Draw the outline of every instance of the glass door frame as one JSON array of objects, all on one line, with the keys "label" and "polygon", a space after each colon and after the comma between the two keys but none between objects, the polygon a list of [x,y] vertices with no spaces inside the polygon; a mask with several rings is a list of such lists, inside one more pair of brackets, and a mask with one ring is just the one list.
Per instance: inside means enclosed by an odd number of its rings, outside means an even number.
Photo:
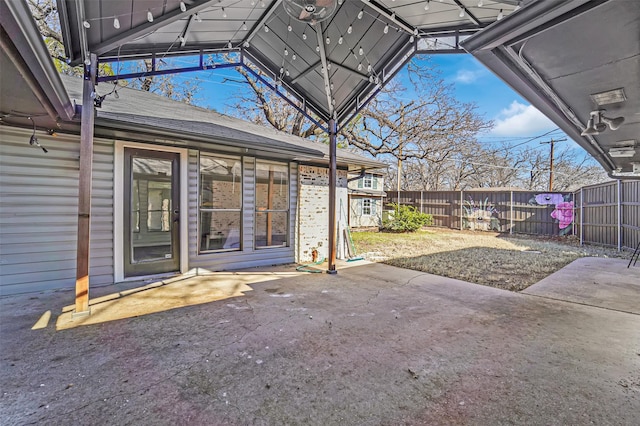
[{"label": "glass door frame", "polygon": [[[189,249],[188,230],[188,149],[131,142],[120,141],[116,140],[114,154],[114,182],[113,199],[114,227],[113,250],[114,282],[122,282],[139,280],[143,277],[148,277],[174,275],[178,272],[185,274],[188,270]],[[125,190],[125,148],[134,148],[147,151],[174,153],[179,154],[179,168],[179,203],[180,219],[177,225],[179,229],[179,264],[178,271],[166,273],[150,273],[146,275],[125,276],[125,269],[124,265],[125,259]]]}]

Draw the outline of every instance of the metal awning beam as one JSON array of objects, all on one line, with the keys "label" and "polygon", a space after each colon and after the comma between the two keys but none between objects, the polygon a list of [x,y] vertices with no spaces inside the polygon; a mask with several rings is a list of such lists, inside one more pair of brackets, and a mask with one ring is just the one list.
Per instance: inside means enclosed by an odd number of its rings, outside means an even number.
[{"label": "metal awning beam", "polygon": [[318,61],[314,63],[304,70],[297,76],[291,81],[291,84],[294,84],[307,75],[312,72],[320,65],[321,65],[321,61],[319,59]]},{"label": "metal awning beam", "polygon": [[361,0],[364,4],[373,10],[380,14],[385,16],[389,21],[397,25],[408,33],[413,35],[417,29],[412,27],[411,26],[396,16],[394,19],[391,19],[391,13],[370,0]]},{"label": "metal awning beam", "polygon": [[282,1],[283,0],[275,0],[271,5],[265,12],[259,21],[256,23],[247,36],[244,41],[250,43],[257,33],[257,32],[261,30],[266,23],[270,17],[275,11]]},{"label": "metal awning beam", "polygon": [[[179,20],[187,16],[192,15],[208,7],[217,2],[217,0],[198,0],[188,7],[187,11],[183,12],[178,8],[172,11],[166,13],[154,19],[153,22],[148,22],[128,30],[91,48],[92,52],[99,56],[105,53],[109,52],[118,47],[163,27],[171,23]],[[84,14],[78,19],[85,20]],[[82,1],[78,1],[77,4],[82,4]],[[84,27],[80,24],[80,28]]]},{"label": "metal awning beam", "polygon": [[333,118],[334,110],[333,100],[333,96],[331,90],[329,74],[328,63],[325,49],[324,45],[325,43],[323,33],[323,28],[322,24],[317,24],[319,27],[319,31],[316,31],[318,43],[319,48],[320,60],[322,64],[322,73],[324,80],[324,85],[325,91],[327,98],[327,102],[329,117]]},{"label": "metal awning beam", "polygon": [[466,15],[475,25],[480,26],[482,25],[482,22],[459,1],[461,0],[454,0],[455,3],[464,11]]}]

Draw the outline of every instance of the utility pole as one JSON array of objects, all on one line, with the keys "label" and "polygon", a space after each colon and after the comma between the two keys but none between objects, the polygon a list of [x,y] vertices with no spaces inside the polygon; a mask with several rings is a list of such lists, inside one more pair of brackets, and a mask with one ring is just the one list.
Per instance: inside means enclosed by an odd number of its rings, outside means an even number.
[{"label": "utility pole", "polygon": [[549,141],[543,142],[539,142],[542,144],[550,144],[550,148],[549,169],[549,182],[548,191],[551,192],[553,191],[553,187],[554,165],[554,146],[555,142],[566,141],[567,139],[566,138],[555,140],[553,138]]}]

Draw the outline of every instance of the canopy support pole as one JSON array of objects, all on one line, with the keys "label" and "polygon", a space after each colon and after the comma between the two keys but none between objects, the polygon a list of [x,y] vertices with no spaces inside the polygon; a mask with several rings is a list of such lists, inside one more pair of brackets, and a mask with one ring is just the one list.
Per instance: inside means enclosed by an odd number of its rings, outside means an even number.
[{"label": "canopy support pole", "polygon": [[76,293],[75,298],[75,308],[74,315],[90,315],[89,300],[89,254],[91,207],[92,168],[94,127],[94,108],[95,86],[97,71],[97,56],[93,53],[89,56],[91,64],[85,67],[83,86],[83,96],[81,120],[80,157],[79,177],[77,251]]},{"label": "canopy support pole", "polygon": [[336,159],[337,137],[337,129],[336,118],[329,119],[329,144],[330,148],[329,181],[329,224],[328,249],[329,253],[328,258],[328,268],[326,272],[329,274],[336,274],[337,272],[335,264],[336,260],[336,240],[337,236],[336,221],[336,205],[337,183],[337,163]]}]

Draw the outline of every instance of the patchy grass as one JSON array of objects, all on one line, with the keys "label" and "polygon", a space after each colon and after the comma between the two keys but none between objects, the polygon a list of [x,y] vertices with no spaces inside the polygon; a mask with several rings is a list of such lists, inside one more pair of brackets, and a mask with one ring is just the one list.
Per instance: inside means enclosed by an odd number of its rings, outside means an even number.
[{"label": "patchy grass", "polygon": [[597,256],[630,258],[630,253],[623,252],[619,253],[614,249],[592,246],[580,246],[574,237],[511,236],[497,233],[449,230],[434,228],[430,228],[415,233],[403,234],[368,232],[354,232],[353,237],[357,252],[368,259],[380,261],[390,265],[411,269],[513,291],[520,291],[537,282],[580,257]]}]

